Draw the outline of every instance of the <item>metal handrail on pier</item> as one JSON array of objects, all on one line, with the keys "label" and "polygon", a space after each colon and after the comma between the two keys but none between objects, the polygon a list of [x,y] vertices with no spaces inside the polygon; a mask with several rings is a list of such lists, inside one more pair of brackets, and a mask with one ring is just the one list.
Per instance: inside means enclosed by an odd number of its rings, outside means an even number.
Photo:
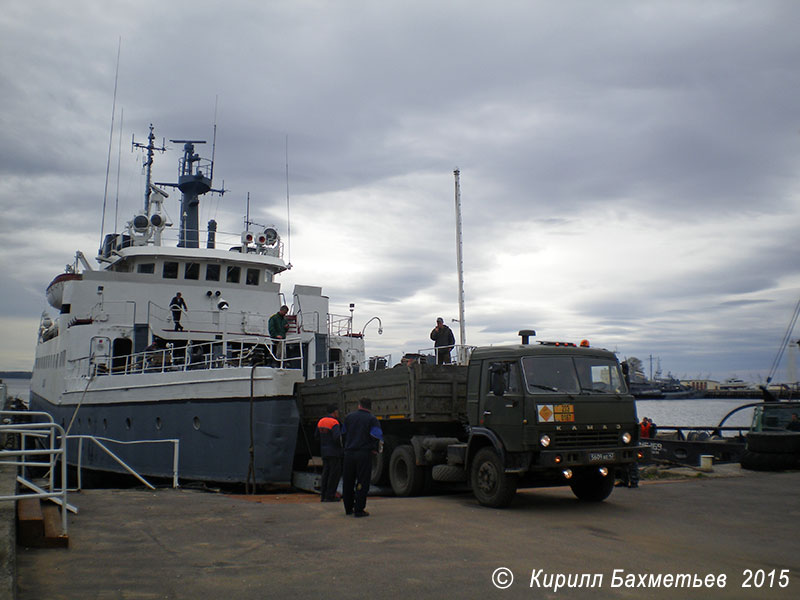
[{"label": "metal handrail on pier", "polygon": [[178,479],[179,445],[180,445],[180,439],[167,439],[139,440],[125,441],[97,436],[78,434],[70,434],[66,438],[78,440],[77,484],[77,488],[69,491],[80,491],[82,488],[82,458],[83,440],[88,440],[94,443],[129,473],[150,489],[156,488],[146,480],[112,451],[101,442],[108,442],[126,445],[148,443],[173,443],[173,455],[172,488],[179,488]]},{"label": "metal handrail on pier", "polygon": [[[0,414],[0,434],[19,436],[19,449],[0,449],[0,464],[20,467],[16,480],[19,484],[33,491],[28,493],[16,493],[12,495],[0,496],[0,501],[7,500],[15,501],[26,498],[37,498],[50,499],[61,506],[62,533],[67,535],[67,510],[77,513],[77,508],[67,503],[66,439],[63,428],[54,422],[51,416],[47,413],[35,411],[24,411],[2,410]],[[49,468],[49,477],[47,486],[43,488],[36,484],[29,478],[28,469],[34,467]],[[49,439],[49,447],[43,448],[26,449],[28,438]],[[40,421],[20,423],[14,422],[14,417],[38,417]],[[57,464],[61,460],[61,485],[56,485],[55,475]],[[41,457],[47,457],[44,461]]]},{"label": "metal handrail on pier", "polygon": [[[61,506],[62,532],[67,535],[67,510],[77,514],[78,509],[67,502],[67,492],[82,490],[82,457],[83,441],[88,440],[94,443],[113,459],[126,471],[150,489],[155,488],[102,442],[123,444],[168,443],[173,444],[173,487],[178,488],[179,439],[165,439],[124,441],[89,435],[66,435],[64,429],[54,422],[50,413],[37,411],[1,410],[0,415],[0,436],[19,436],[18,448],[0,448],[0,464],[19,467],[16,482],[33,492],[0,496],[0,501],[33,498],[49,499]],[[78,440],[77,488],[71,489],[67,486],[67,440]],[[43,487],[33,482],[27,470],[35,467],[47,469],[47,484]],[[29,438],[39,441],[46,440],[45,444],[32,444],[33,448],[28,448]],[[60,484],[56,482],[56,473],[60,461]],[[39,420],[30,422],[13,422],[21,418]]]}]

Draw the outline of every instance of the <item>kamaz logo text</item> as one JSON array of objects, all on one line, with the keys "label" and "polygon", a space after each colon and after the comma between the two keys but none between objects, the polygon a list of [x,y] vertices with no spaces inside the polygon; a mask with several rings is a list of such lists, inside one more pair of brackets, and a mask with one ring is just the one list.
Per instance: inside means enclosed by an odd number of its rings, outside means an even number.
[{"label": "kamaz logo text", "polygon": [[622,430],[622,424],[610,425],[603,425],[599,426],[591,425],[576,425],[578,424],[567,427],[560,425],[556,425],[555,428],[556,431],[593,431],[596,429],[601,431],[618,430]]}]

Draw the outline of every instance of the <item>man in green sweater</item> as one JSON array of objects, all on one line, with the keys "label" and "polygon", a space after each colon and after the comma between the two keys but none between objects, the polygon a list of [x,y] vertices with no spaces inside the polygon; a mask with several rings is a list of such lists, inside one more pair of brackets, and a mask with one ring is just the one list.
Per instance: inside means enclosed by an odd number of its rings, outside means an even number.
[{"label": "man in green sweater", "polygon": [[268,332],[271,339],[272,337],[272,354],[278,361],[282,361],[285,355],[285,351],[284,344],[280,340],[285,340],[289,325],[288,320],[286,316],[289,310],[288,306],[284,305],[275,314],[271,316],[268,322]]}]

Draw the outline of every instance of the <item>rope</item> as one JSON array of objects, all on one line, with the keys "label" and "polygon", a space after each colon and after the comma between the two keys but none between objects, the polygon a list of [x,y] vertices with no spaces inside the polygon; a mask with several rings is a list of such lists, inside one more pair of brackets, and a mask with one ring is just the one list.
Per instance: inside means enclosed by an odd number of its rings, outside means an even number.
[{"label": "rope", "polygon": [[255,493],[255,477],[254,454],[255,447],[254,444],[254,379],[256,364],[251,367],[250,384],[250,396],[249,419],[249,431],[250,435],[249,456],[249,460],[248,471],[246,481],[246,494],[250,495]]},{"label": "rope", "polygon": [[769,384],[774,376],[791,337],[794,328],[800,314],[800,300],[798,300],[789,324],[785,332],[778,352],[771,366],[766,382]]}]

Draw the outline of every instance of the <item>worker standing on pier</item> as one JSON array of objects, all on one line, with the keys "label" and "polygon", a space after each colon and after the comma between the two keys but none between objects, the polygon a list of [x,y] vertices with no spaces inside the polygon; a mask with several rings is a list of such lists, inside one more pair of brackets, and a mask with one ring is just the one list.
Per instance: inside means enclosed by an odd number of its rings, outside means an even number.
[{"label": "worker standing on pier", "polygon": [[315,430],[315,437],[320,443],[320,449],[323,462],[323,467],[320,485],[321,502],[337,502],[336,492],[342,472],[343,451],[341,425],[339,419],[339,412],[336,404],[329,404],[327,407],[328,415],[320,419]]},{"label": "worker standing on pier", "polygon": [[346,515],[352,514],[356,517],[366,517],[370,514],[365,510],[367,495],[371,481],[372,456],[378,453],[383,437],[381,428],[377,419],[371,412],[371,400],[367,398],[362,398],[356,411],[351,412],[345,419],[343,428],[345,440],[343,476],[343,492],[342,496]]}]

